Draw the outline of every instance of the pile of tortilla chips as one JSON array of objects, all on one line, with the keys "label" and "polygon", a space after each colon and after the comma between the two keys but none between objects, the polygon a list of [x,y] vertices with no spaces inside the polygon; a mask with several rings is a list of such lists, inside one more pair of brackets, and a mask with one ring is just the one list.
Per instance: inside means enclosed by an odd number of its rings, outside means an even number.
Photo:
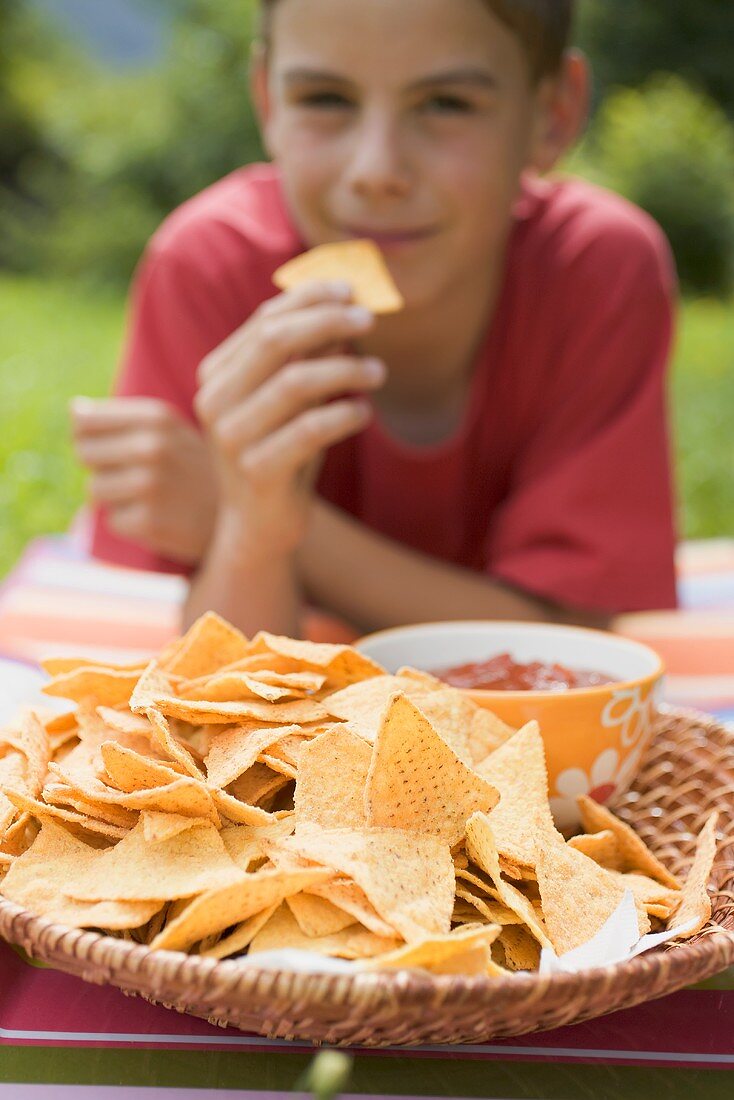
[{"label": "pile of tortilla chips", "polygon": [[363,968],[421,967],[435,973],[497,976],[538,967],[541,946],[549,945],[560,955],[590,940],[616,908],[627,889],[635,895],[640,933],[695,919],[694,934],[712,915],[707,886],[715,851],[714,818],[705,827],[689,877],[683,887],[628,827],[590,799],[580,798],[585,833],[567,842],[552,824],[543,743],[536,722],[515,731],[438,679],[408,668],[392,676],[351,647],[314,644],[260,633],[252,640],[210,613],[145,667],[97,666],[83,660],[48,660],[46,693],[71,700],[72,710],[47,720],[32,711],[0,738],[0,893],[18,905],[67,926],[98,929],[149,945],[221,958],[287,947],[358,961]]}]

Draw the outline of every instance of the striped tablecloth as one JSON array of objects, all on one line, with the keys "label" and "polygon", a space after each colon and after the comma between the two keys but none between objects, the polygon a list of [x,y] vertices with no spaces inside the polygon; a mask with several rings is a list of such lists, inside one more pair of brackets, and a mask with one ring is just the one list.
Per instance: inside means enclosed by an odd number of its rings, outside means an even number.
[{"label": "striped tablecloth", "polygon": [[[266,1040],[233,1030],[221,1030],[104,987],[96,987],[36,964],[8,945],[0,945],[0,1100],[176,1100],[239,1097],[279,1098],[289,1093],[310,1059],[312,1050],[300,1043]],[[557,1098],[686,1097],[732,1098],[734,1081],[734,977],[729,972],[700,987],[594,1021],[533,1036],[468,1047],[426,1047],[414,1051],[356,1051],[350,1096]],[[184,582],[174,577],[136,573],[90,562],[73,539],[37,541],[0,590],[0,654],[18,661],[18,682],[40,655],[69,653],[123,660],[152,653],[176,632]],[[668,665],[668,700],[711,712],[726,720],[734,720],[734,540],[683,546],[680,559],[681,612],[628,616],[617,622],[619,631],[655,646]]]}]

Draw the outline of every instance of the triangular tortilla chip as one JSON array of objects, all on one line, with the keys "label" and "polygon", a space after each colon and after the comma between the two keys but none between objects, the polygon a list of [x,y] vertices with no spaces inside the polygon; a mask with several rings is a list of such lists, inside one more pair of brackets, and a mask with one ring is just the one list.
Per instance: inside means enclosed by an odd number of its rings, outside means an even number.
[{"label": "triangular tortilla chip", "polygon": [[348,282],[352,288],[354,301],[377,314],[392,313],[404,308],[404,301],[395,284],[379,247],[370,239],[352,239],[326,243],[316,246],[281,265],[272,276],[274,284],[281,290],[288,290],[304,283],[337,280]]},{"label": "triangular tortilla chip", "polygon": [[42,788],[47,772],[50,755],[50,746],[48,734],[37,713],[32,710],[28,710],[21,716],[17,742],[17,746],[26,758],[25,779],[24,789],[32,796],[37,795]]},{"label": "triangular tortilla chip", "polygon": [[73,671],[56,676],[42,687],[43,693],[52,696],[67,698],[79,702],[92,697],[98,704],[114,707],[128,702],[140,675],[139,671],[116,671],[101,667],[92,666],[78,668]]},{"label": "triangular tortilla chip", "polygon": [[27,852],[16,858],[0,885],[0,892],[11,901],[49,920],[73,927],[99,928],[112,930],[138,927],[146,923],[163,904],[162,900],[135,901],[131,902],[109,901],[87,903],[72,901],[65,892],[68,881],[82,870],[93,866],[100,853],[68,833],[66,829],[45,818],[40,833]]},{"label": "triangular tortilla chip", "polygon": [[44,726],[50,738],[67,733],[71,730],[75,730],[76,726],[76,709],[43,719]]},{"label": "triangular tortilla chip", "polygon": [[492,818],[477,812],[467,824],[467,850],[471,858],[493,881],[502,903],[517,914],[538,942],[543,946],[551,946],[549,934],[528,898],[513,885],[505,881],[501,873],[496,840],[492,828]]},{"label": "triangular tortilla chip", "polygon": [[7,830],[2,838],[0,848],[0,854],[14,857],[22,854],[29,848],[40,828],[40,821],[27,811],[23,811]]},{"label": "triangular tortilla chip", "polygon": [[326,828],[359,828],[365,824],[364,793],[372,755],[369,747],[360,737],[346,729],[335,728],[305,744],[302,749],[295,797],[296,830],[306,824],[314,824]]},{"label": "triangular tortilla chip", "polygon": [[212,739],[205,764],[209,781],[221,788],[227,787],[255,764],[261,752],[278,741],[290,731],[297,731],[301,727],[295,726],[285,727],[275,726],[256,728],[246,725],[233,728],[217,734]]},{"label": "triangular tortilla chip", "polygon": [[315,882],[324,881],[330,877],[328,870],[321,868],[309,868],[294,872],[286,872],[270,869],[248,874],[241,873],[237,881],[217,889],[211,889],[195,898],[172,922],[168,923],[152,943],[152,949],[184,950],[206,937],[246,920]]},{"label": "triangular tortilla chip", "polygon": [[329,717],[328,713],[318,701],[308,698],[292,700],[281,703],[268,703],[254,699],[236,702],[219,702],[213,703],[191,700],[182,700],[172,695],[162,695],[155,696],[154,705],[163,715],[195,724],[225,724],[250,720],[258,722],[286,725],[323,721]]},{"label": "triangular tortilla chip", "polygon": [[236,926],[234,930],[227,936],[219,939],[215,945],[198,951],[201,957],[221,959],[240,953],[246,949],[260,930],[269,920],[281,903],[276,903],[251,917]]},{"label": "triangular tortilla chip", "polygon": [[425,686],[410,679],[391,675],[381,675],[357,682],[330,694],[323,699],[323,705],[332,716],[348,722],[351,729],[370,743],[374,743],[385,711],[393,696],[400,690],[406,695],[419,694],[426,694]]},{"label": "triangular tortilla chip", "polygon": [[300,672],[284,674],[268,671],[248,673],[244,669],[218,673],[211,677],[189,681],[179,687],[177,694],[182,698],[214,702],[258,699],[275,702],[291,698],[301,698],[310,693],[318,691],[327,680],[323,675],[313,672]]},{"label": "triangular tortilla chip", "polygon": [[624,863],[615,834],[610,830],[604,830],[594,833],[580,834],[570,838],[567,844],[586,855],[600,865],[609,870],[621,871]]},{"label": "triangular tortilla chip", "polygon": [[[538,844],[536,867],[545,923],[552,945],[558,955],[562,955],[586,943],[594,937],[618,907],[625,893],[625,885],[617,878],[582,853],[562,842],[552,845]],[[640,936],[650,931],[650,924],[644,907],[636,903]]]},{"label": "triangular tortilla chip", "polygon": [[337,877],[324,884],[307,888],[307,893],[331,902],[340,909],[350,914],[355,920],[380,937],[390,939],[396,935],[395,929],[380,917],[362,889],[352,880],[341,877]]},{"label": "triangular tortilla chip", "polygon": [[156,811],[142,811],[141,816],[145,841],[151,844],[167,840],[206,821],[206,819],[192,817],[171,813],[163,813]]},{"label": "triangular tortilla chip", "polygon": [[290,896],[286,902],[303,935],[313,937],[332,935],[340,932],[356,923],[354,917],[345,911],[338,908],[326,899],[303,893]]},{"label": "triangular tortilla chip", "polygon": [[213,802],[218,811],[231,822],[259,827],[269,825],[287,816],[292,816],[289,811],[278,811],[274,813],[270,813],[258,807],[247,804],[225,791],[220,790],[213,786],[208,789]]},{"label": "triangular tortilla chip", "polygon": [[7,788],[22,791],[26,785],[27,760],[21,752],[13,750],[5,753],[0,759],[0,842],[12,824],[18,813],[16,805],[9,800],[4,792]]},{"label": "triangular tortilla chip", "polygon": [[524,927],[516,926],[504,926],[498,940],[498,942],[502,949],[504,963],[508,969],[515,971],[537,971],[540,963],[540,946],[536,939],[532,937]]},{"label": "triangular tortilla chip", "polygon": [[4,791],[9,801],[20,811],[29,813],[43,821],[52,818],[58,821],[63,821],[75,827],[113,839],[120,839],[127,834],[128,830],[70,810],[50,805],[28,796],[20,791],[15,791],[8,787]]},{"label": "triangular tortilla chip", "polygon": [[295,766],[285,761],[279,755],[272,755],[267,752],[263,752],[258,757],[258,761],[264,763],[272,770],[288,778],[295,780],[297,776],[297,770]]},{"label": "triangular tortilla chip", "polygon": [[215,613],[210,611],[201,616],[175,645],[167,656],[161,658],[161,665],[168,676],[178,676],[190,679],[213,673],[222,667],[247,656],[251,645],[242,633]]},{"label": "triangular tortilla chip", "polygon": [[603,830],[610,831],[614,834],[621,857],[624,862],[623,870],[642,873],[656,879],[674,889],[680,888],[680,882],[653,854],[638,835],[627,825],[617,818],[606,808],[587,796],[581,795],[577,800],[584,828],[589,833],[597,833]]},{"label": "triangular tortilla chip", "polygon": [[[154,739],[154,732],[150,722],[145,716],[131,713],[128,709],[122,710],[102,706],[98,706],[95,713],[103,723],[105,728],[119,734],[146,737],[151,743]],[[146,666],[141,675],[147,670],[151,666]],[[132,743],[128,747],[136,747]]]},{"label": "triangular tortilla chip", "polygon": [[43,669],[50,677],[54,677],[79,670],[91,668],[119,672],[141,674],[145,666],[145,662],[138,661],[126,663],[101,662],[97,660],[73,657],[57,657],[41,659],[40,664]]},{"label": "triangular tortilla chip", "polygon": [[253,651],[267,651],[299,662],[303,669],[322,670],[330,682],[336,684],[346,684],[373,676],[385,674],[385,670],[375,662],[350,646],[334,644],[302,641],[260,631],[253,640]]},{"label": "triangular tortilla chip", "polygon": [[243,803],[254,806],[258,806],[287,785],[288,779],[280,774],[275,774],[266,764],[256,763],[228,787],[228,793]]},{"label": "triangular tortilla chip", "polygon": [[388,954],[382,955],[363,964],[360,968],[369,970],[419,968],[435,974],[484,973],[487,958],[480,955],[477,960],[478,966],[474,971],[467,967],[466,956],[478,947],[484,947],[488,953],[501,931],[499,925],[486,925],[479,928],[457,929],[443,936],[429,937],[411,944],[400,947]]},{"label": "triangular tortilla chip", "polygon": [[681,939],[689,938],[699,932],[711,918],[712,908],[711,898],[708,892],[708,885],[716,855],[716,827],[719,813],[713,812],[699,835],[695,856],[684,883],[680,904],[675,913],[675,925],[680,927],[695,919],[695,925],[680,935]]},{"label": "triangular tortilla chip", "polygon": [[261,671],[255,671],[250,674],[252,679],[263,684],[287,688],[308,693],[319,691],[327,682],[325,675],[311,671],[284,672],[284,673],[265,669]]},{"label": "triangular tortilla chip", "polygon": [[444,682],[432,674],[423,670],[417,669],[411,666],[401,666],[396,673],[398,677],[411,679],[423,685],[424,689],[441,689],[446,686]]},{"label": "triangular tortilla chip", "polygon": [[90,797],[86,797],[69,788],[66,784],[48,783],[42,791],[42,799],[50,805],[72,809],[78,813],[124,829],[130,829],[136,825],[138,818],[137,813],[121,806],[106,804]]},{"label": "triangular tortilla chip", "polygon": [[224,828],[220,834],[229,855],[241,870],[248,871],[253,869],[252,864],[263,858],[267,842],[282,839],[293,833],[294,815],[288,817],[265,826],[257,827],[245,825],[231,825]]},{"label": "triangular tortilla chip", "polygon": [[490,810],[499,801],[497,790],[463,764],[412,701],[398,693],[389,704],[375,742],[365,793],[366,818],[369,825],[413,830],[422,834],[433,834],[452,846],[464,836],[466,822],[473,812]]},{"label": "triangular tortilla chip", "polygon": [[557,836],[550,809],[548,797],[548,780],[544,746],[537,721],[531,721],[476,767],[476,771],[500,792],[500,801],[492,813],[492,829],[500,856],[518,868],[532,868],[535,855],[536,835],[539,828],[551,838]]},{"label": "triangular tortilla chip", "polygon": [[681,891],[664,886],[657,881],[646,876],[635,873],[627,873],[621,874],[612,870],[613,876],[632,892],[637,902],[641,903],[650,914],[651,909],[659,910],[663,909],[670,913],[679,905],[682,896]]},{"label": "triangular tortilla chip", "polygon": [[126,792],[108,788],[106,793],[96,789],[91,791],[86,788],[70,785],[68,790],[76,796],[88,797],[95,801],[129,810],[149,810],[164,813],[174,813],[192,817],[204,817],[216,824],[220,824],[215,804],[215,792],[210,792],[199,782],[188,776],[183,776],[166,785],[144,790],[137,790]]},{"label": "triangular tortilla chip", "polygon": [[180,773],[160,762],[125,747],[117,742],[107,741],[101,745],[100,753],[111,785],[123,791],[147,790],[157,786],[164,786],[182,778]]},{"label": "triangular tortilla chip", "polygon": [[521,924],[522,920],[519,914],[502,903],[476,894],[457,883],[456,892],[456,899],[462,899],[469,904],[474,911],[474,920],[478,919],[477,914],[481,915],[486,922],[503,926]]},{"label": "triangular tortilla chip", "polygon": [[3,791],[8,788],[18,791],[32,799],[40,794],[47,773],[51,752],[48,732],[36,712],[27,709],[19,719],[18,728],[0,734],[0,843],[17,815],[17,806],[9,801]]},{"label": "triangular tortilla chip", "polygon": [[358,830],[327,830],[308,824],[298,834],[276,843],[278,847],[349,876],[361,887],[378,914],[408,942],[425,937],[429,933],[443,934],[449,932],[454,896],[454,872],[449,847],[437,837],[394,829],[369,828]]},{"label": "triangular tortilla chip", "polygon": [[507,740],[515,731],[505,725],[490,711],[478,706],[462,692],[449,686],[445,686],[438,690],[420,693],[410,693],[413,700],[426,716],[437,731],[463,761],[472,767]]},{"label": "triangular tortilla chip", "polygon": [[287,948],[308,951],[321,955],[351,959],[367,958],[393,949],[398,943],[398,939],[383,939],[354,923],[339,932],[319,937],[308,936],[303,933],[293,915],[286,905],[282,905],[271,917],[251,942],[249,955],[255,955],[261,952]]},{"label": "triangular tortilla chip", "polygon": [[163,897],[169,899],[181,898],[229,885],[245,877],[228,854],[218,831],[210,822],[198,822],[190,829],[156,843],[152,859],[150,842],[145,838],[145,822],[141,822],[113,848],[98,852],[94,860],[69,874],[65,887],[66,894],[78,900],[94,901],[109,900],[133,900],[140,901]]},{"label": "triangular tortilla chip", "polygon": [[202,773],[189,749],[182,745],[173,735],[169,724],[164,716],[155,708],[150,708],[144,711],[152,726],[154,743],[158,746],[161,752],[181,766],[186,773],[196,779],[202,779]]}]

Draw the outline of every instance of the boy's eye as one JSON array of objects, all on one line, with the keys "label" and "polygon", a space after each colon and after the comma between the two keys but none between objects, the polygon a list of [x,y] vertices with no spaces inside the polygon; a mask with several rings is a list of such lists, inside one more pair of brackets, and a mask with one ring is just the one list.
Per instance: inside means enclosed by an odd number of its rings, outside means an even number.
[{"label": "boy's eye", "polygon": [[302,97],[301,102],[304,106],[320,108],[342,108],[350,106],[349,101],[338,92],[324,92],[310,93]]},{"label": "boy's eye", "polygon": [[459,97],[447,94],[435,94],[426,101],[425,105],[428,110],[434,110],[440,113],[471,113],[474,109],[473,104],[466,100]]}]

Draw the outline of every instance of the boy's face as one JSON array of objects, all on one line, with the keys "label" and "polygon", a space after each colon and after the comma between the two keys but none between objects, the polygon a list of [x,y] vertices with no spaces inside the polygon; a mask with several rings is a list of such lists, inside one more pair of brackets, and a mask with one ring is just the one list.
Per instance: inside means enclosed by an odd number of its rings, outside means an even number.
[{"label": "boy's face", "polygon": [[281,168],[288,204],[307,246],[354,237],[372,237],[380,246],[409,307],[424,307],[440,300],[447,290],[492,270],[502,255],[522,170],[532,162],[545,118],[545,89],[532,87],[527,59],[517,38],[478,0],[279,0],[273,13],[271,49],[266,68],[255,74],[255,88],[268,149]]}]

